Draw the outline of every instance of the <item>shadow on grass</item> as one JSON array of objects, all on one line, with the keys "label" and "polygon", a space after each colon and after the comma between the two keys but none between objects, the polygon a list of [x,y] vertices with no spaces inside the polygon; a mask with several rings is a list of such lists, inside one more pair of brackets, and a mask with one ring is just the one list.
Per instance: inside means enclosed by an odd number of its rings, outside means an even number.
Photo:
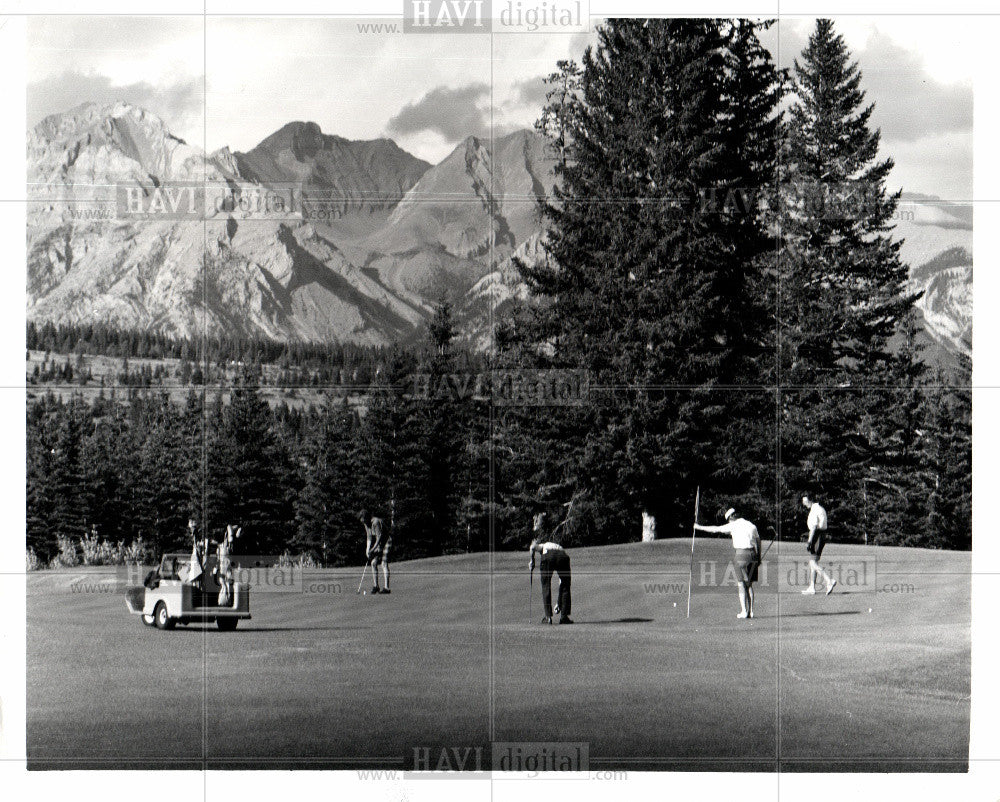
[{"label": "shadow on grass", "polygon": [[578,621],[577,623],[596,625],[609,624],[634,623],[650,623],[655,620],[651,618],[629,617],[608,620],[590,621]]},{"label": "shadow on grass", "polygon": [[367,627],[353,626],[300,626],[278,627],[241,627],[231,632],[220,631],[215,625],[179,625],[172,631],[177,632],[187,631],[196,633],[207,632],[215,632],[221,635],[237,635],[241,633],[314,631],[325,631],[330,632],[360,630],[368,629]]},{"label": "shadow on grass", "polygon": [[755,615],[755,618],[764,618],[762,617],[779,618],[806,617],[825,616],[859,615],[862,611],[856,610],[849,611],[821,611],[794,613],[783,613],[773,616],[759,616]]}]

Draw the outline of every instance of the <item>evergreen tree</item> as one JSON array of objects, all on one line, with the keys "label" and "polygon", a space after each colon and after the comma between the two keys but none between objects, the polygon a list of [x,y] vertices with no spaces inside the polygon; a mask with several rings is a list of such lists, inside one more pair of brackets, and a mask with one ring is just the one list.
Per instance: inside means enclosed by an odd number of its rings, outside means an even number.
[{"label": "evergreen tree", "polygon": [[411,410],[403,394],[405,374],[400,365],[388,363],[378,370],[369,390],[359,438],[362,457],[359,481],[362,505],[368,512],[382,517],[393,539],[393,549],[402,557],[421,557],[440,554],[440,533],[434,532],[431,525],[432,517],[426,497],[430,476],[426,459],[429,449],[426,429],[412,425]]},{"label": "evergreen tree", "polygon": [[428,482],[424,490],[430,532],[437,534],[434,553],[446,553],[464,550],[468,539],[468,526],[464,526],[462,503],[468,503],[467,485],[460,480],[469,478],[466,466],[471,456],[468,445],[475,402],[472,398],[471,375],[459,373],[453,349],[455,330],[450,303],[443,298],[436,306],[434,315],[428,326],[429,357],[422,360],[417,369],[427,379],[430,392],[427,399],[412,399],[406,426],[426,447],[423,460]]},{"label": "evergreen tree", "polygon": [[753,378],[753,384],[773,384],[776,338],[772,289],[777,277],[777,241],[767,214],[773,203],[777,177],[780,115],[778,109],[785,92],[784,76],[776,68],[768,51],[761,43],[757,34],[772,24],[737,18],[728,29],[723,89],[725,96],[721,164],[726,181],[705,191],[706,200],[719,216],[728,253],[721,280],[734,289],[723,296],[732,306],[723,313],[729,328],[724,337],[733,363],[731,376]]},{"label": "evergreen tree", "polygon": [[598,31],[598,47],[585,53],[579,89],[551,110],[565,131],[566,160],[555,165],[559,183],[544,210],[549,224],[545,245],[547,261],[520,269],[537,300],[497,341],[522,365],[585,368],[594,384],[616,389],[593,394],[590,411],[568,415],[581,429],[557,446],[562,463],[575,462],[573,486],[591,485],[601,508],[637,522],[640,509],[662,515],[686,506],[696,483],[712,476],[729,440],[726,429],[740,426],[744,417],[760,418],[759,409],[712,393],[714,384],[752,384],[760,381],[760,355],[769,338],[768,317],[762,314],[760,257],[770,246],[759,209],[716,203],[772,182],[774,166],[774,120],[780,95],[780,79],[750,23],[678,19],[670,20],[611,20]]},{"label": "evergreen tree", "polygon": [[883,461],[888,444],[868,422],[884,413],[887,398],[871,388],[901,384],[900,362],[893,357],[890,339],[899,332],[916,297],[906,292],[907,267],[899,260],[900,243],[891,238],[891,222],[900,193],[888,194],[884,184],[893,164],[891,159],[878,160],[880,133],[869,126],[873,105],[865,105],[860,72],[830,20],[820,19],[793,71],[795,98],[784,133],[781,171],[782,186],[777,221],[782,237],[777,292],[780,385],[796,389],[782,393],[782,468],[786,515],[800,515],[796,500],[803,487],[811,487],[833,505],[839,530],[860,537],[868,468]]},{"label": "evergreen tree", "polygon": [[74,395],[62,410],[55,434],[48,491],[51,495],[50,522],[54,533],[76,539],[89,531],[88,513],[92,506],[92,489],[85,480],[83,468],[83,452],[85,439],[90,427],[86,406],[80,396]]},{"label": "evergreen tree", "polygon": [[543,79],[549,88],[546,91],[546,103],[543,107],[541,115],[534,125],[535,129],[546,138],[551,153],[560,170],[564,170],[571,157],[575,112],[579,107],[579,93],[582,86],[581,79],[582,71],[574,60],[559,60],[556,65],[558,69]]},{"label": "evergreen tree", "polygon": [[55,430],[58,422],[53,411],[54,399],[50,393],[37,403],[28,407],[26,447],[26,539],[28,547],[33,549],[47,561],[56,553],[56,535],[53,518],[54,508],[58,500],[54,494],[54,478],[56,461],[55,442]]},{"label": "evergreen tree", "polygon": [[952,371],[938,370],[934,378],[934,383],[922,392],[923,406],[921,446],[921,469],[926,478],[926,505],[918,542],[902,541],[906,545],[971,549],[972,515],[972,412],[971,361],[963,356]]},{"label": "evergreen tree", "polygon": [[133,538],[138,535],[148,536],[144,531],[143,511],[137,504],[137,485],[141,477],[138,458],[140,442],[136,435],[135,427],[120,405],[107,405],[100,417],[95,414],[93,430],[84,441],[81,469],[83,480],[91,491],[90,507],[86,515],[87,522],[96,526],[103,537],[113,541]]},{"label": "evergreen tree", "polygon": [[191,485],[201,468],[197,453],[192,453],[192,444],[185,435],[183,419],[164,394],[149,405],[149,416],[146,422],[144,436],[136,451],[137,455],[136,492],[134,530],[129,536],[142,536],[158,555],[169,549],[186,546],[186,523],[193,513],[190,504]]},{"label": "evergreen tree", "polygon": [[357,516],[362,507],[359,484],[361,458],[357,441],[359,422],[356,414],[346,402],[331,399],[311,428],[302,450],[304,482],[296,501],[296,533],[291,545],[297,553],[309,553],[326,564],[341,565],[357,563],[362,552],[362,529]]},{"label": "evergreen tree", "polygon": [[291,534],[292,508],[292,472],[287,450],[274,433],[271,411],[259,393],[256,373],[247,367],[232,389],[229,403],[223,407],[217,422],[218,428],[211,440],[205,485],[210,489],[207,517],[209,528],[216,532],[231,523],[243,527],[242,549],[250,553],[282,552],[287,548]]},{"label": "evergreen tree", "polygon": [[923,537],[922,519],[931,490],[931,478],[922,463],[923,437],[926,397],[926,388],[922,386],[926,369],[921,357],[923,349],[918,338],[917,312],[913,308],[901,322],[899,339],[893,359],[893,373],[899,383],[887,386],[869,385],[854,390],[860,394],[861,423],[859,428],[869,446],[862,488],[863,503],[861,520],[863,541],[887,544],[915,543]]},{"label": "evergreen tree", "polygon": [[[207,525],[205,503],[208,478],[207,473],[208,447],[209,441],[206,429],[206,407],[204,390],[192,390],[188,392],[184,406],[180,413],[180,436],[183,446],[183,481],[185,489],[183,508],[186,515],[200,523],[203,527]],[[179,537],[186,538],[186,530]],[[219,431],[217,426],[213,431]]]}]

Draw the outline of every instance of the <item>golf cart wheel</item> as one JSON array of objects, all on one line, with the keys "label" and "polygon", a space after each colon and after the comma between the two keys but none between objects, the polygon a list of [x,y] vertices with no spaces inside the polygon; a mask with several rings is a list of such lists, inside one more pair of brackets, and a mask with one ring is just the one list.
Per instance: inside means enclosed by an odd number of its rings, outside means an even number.
[{"label": "golf cart wheel", "polygon": [[154,610],[154,618],[155,626],[159,629],[164,630],[173,629],[175,622],[169,616],[165,602],[158,602]]},{"label": "golf cart wheel", "polygon": [[154,616],[150,615],[143,614],[140,616],[142,623],[146,626],[154,626]]},{"label": "golf cart wheel", "polygon": [[236,629],[239,619],[235,618],[219,618],[216,622],[220,631],[232,631]]}]

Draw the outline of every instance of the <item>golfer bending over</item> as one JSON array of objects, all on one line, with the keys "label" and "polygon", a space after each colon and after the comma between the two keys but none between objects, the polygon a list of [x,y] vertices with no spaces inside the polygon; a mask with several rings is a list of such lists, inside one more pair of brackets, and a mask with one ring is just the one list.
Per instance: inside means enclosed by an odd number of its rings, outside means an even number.
[{"label": "golfer bending over", "polygon": [[733,507],[725,512],[726,524],[719,526],[709,526],[694,524],[694,528],[699,531],[730,534],[735,552],[733,562],[736,570],[741,611],[736,617],[740,618],[753,618],[753,608],[754,598],[753,583],[757,580],[761,551],[761,543],[759,534],[755,525],[737,514]]},{"label": "golfer bending over", "polygon": [[809,560],[810,582],[809,587],[801,592],[806,595],[814,595],[816,591],[815,583],[818,575],[822,575],[826,585],[826,595],[830,594],[837,583],[834,578],[818,564],[825,544],[828,523],[826,510],[817,502],[813,502],[808,494],[804,494],[802,498],[802,505],[810,509],[807,521],[807,551],[810,556]]},{"label": "golfer bending over", "polygon": [[533,539],[530,546],[529,570],[534,570],[536,553],[540,554],[540,574],[544,611],[543,624],[552,624],[553,613],[552,600],[552,573],[557,573],[560,581],[557,604],[555,609],[560,615],[559,624],[573,624],[570,618],[571,606],[571,583],[570,560],[561,542],[562,538],[561,527],[547,535],[545,530],[546,513],[540,512],[534,516],[533,527]]},{"label": "golfer bending over", "polygon": [[[388,563],[388,556],[391,543],[391,535],[384,533],[383,520],[376,515],[372,516],[370,525],[365,523],[368,514],[362,510],[361,519],[366,532],[366,561],[371,565],[374,583],[371,594],[390,594],[390,573]],[[382,565],[383,577],[383,587],[379,589],[378,574],[378,565]]]}]

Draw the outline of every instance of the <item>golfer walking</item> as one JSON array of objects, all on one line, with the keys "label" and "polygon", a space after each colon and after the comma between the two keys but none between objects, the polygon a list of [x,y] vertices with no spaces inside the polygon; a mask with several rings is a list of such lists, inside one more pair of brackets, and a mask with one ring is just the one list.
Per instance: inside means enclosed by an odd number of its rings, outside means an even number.
[{"label": "golfer walking", "polygon": [[810,555],[809,560],[810,583],[808,587],[801,592],[805,595],[814,595],[816,591],[816,580],[819,575],[823,576],[826,586],[826,595],[830,594],[837,582],[819,563],[825,543],[828,522],[826,510],[817,502],[813,501],[808,493],[802,496],[802,503],[809,511],[807,522],[808,531],[807,536],[807,551]]},{"label": "golfer walking", "polygon": [[753,584],[757,579],[761,553],[761,540],[756,526],[738,514],[734,507],[725,512],[725,524],[718,526],[710,526],[694,524],[694,528],[698,531],[730,534],[734,551],[733,564],[736,570],[736,574],[741,611],[736,617],[743,619],[754,617],[753,609],[754,597]]},{"label": "golfer walking", "polygon": [[558,574],[559,580],[558,602],[554,611],[560,615],[558,624],[573,624],[570,618],[571,606],[571,582],[570,559],[562,544],[562,531],[565,527],[558,527],[551,533],[546,531],[547,513],[539,512],[533,518],[533,539],[530,546],[529,570],[534,570],[536,554],[538,553],[544,610],[543,624],[553,624],[552,589],[552,573]]},{"label": "golfer walking", "polygon": [[[387,594],[392,593],[389,586],[390,574],[388,563],[388,556],[391,544],[391,535],[384,532],[383,521],[378,515],[373,515],[369,524],[364,522],[367,517],[366,510],[361,512],[361,520],[366,532],[366,561],[372,567],[373,581],[372,594]],[[383,577],[383,587],[379,588],[378,573],[378,566],[382,565]]]}]

